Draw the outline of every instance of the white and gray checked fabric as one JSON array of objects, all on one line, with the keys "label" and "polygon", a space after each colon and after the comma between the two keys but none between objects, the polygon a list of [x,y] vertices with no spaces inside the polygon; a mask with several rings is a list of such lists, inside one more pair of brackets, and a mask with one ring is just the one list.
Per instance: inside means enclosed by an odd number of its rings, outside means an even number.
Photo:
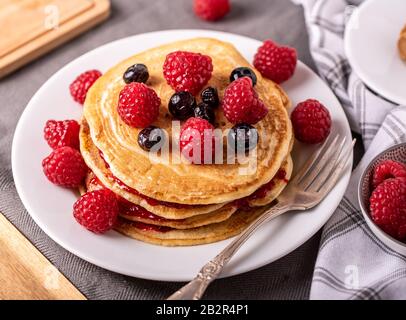
[{"label": "white and gray checked fabric", "polygon": [[344,53],[344,32],[349,16],[361,1],[329,0],[294,0],[304,6],[307,25],[310,36],[310,49],[320,74],[334,91],[342,103],[353,130],[361,133],[367,152],[354,172],[344,198],[333,216],[323,230],[318,257],[316,263],[311,292],[311,299],[406,299],[406,258],[386,246],[371,232],[361,214],[357,197],[357,186],[363,169],[373,157],[386,148],[394,144],[406,141],[406,108],[391,103],[369,90],[352,70]]}]

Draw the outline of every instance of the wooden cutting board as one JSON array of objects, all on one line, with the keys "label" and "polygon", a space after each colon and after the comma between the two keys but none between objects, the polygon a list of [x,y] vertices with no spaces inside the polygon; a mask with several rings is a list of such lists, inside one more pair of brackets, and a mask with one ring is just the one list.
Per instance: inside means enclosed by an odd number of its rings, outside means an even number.
[{"label": "wooden cutting board", "polygon": [[109,16],[110,10],[110,0],[0,0],[0,78],[6,75],[43,54],[83,32],[104,20]]},{"label": "wooden cutting board", "polygon": [[39,299],[44,300],[53,299],[82,300],[86,298],[49,262],[19,231],[0,213],[0,300],[31,299]]}]

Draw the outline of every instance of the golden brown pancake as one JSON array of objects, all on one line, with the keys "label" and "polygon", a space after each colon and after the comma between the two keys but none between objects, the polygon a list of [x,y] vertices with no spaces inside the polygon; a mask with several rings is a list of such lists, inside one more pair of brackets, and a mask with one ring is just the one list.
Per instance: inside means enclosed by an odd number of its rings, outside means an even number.
[{"label": "golden brown pancake", "polygon": [[[89,133],[89,129],[85,119],[81,125],[81,151],[86,163],[103,185],[131,203],[140,205],[152,213],[167,219],[184,219],[196,216],[215,212],[218,211],[225,213],[220,209],[228,203],[211,205],[189,206],[172,206],[172,204],[166,205],[162,204],[154,199],[150,199],[143,197],[136,193],[132,192],[125,187],[123,189],[123,184],[118,183],[111,173],[110,169],[106,165],[98,150],[92,142]],[[275,179],[273,188],[262,198],[249,200],[248,202],[250,206],[255,206],[266,205],[272,202],[280,193],[283,189],[286,183],[283,179]],[[289,179],[293,168],[293,164],[289,155],[287,160],[284,162],[281,168],[286,172],[285,180]],[[91,175],[88,180],[92,178]]]},{"label": "golden brown pancake", "polygon": [[224,221],[228,219],[237,211],[237,207],[232,205],[227,205],[211,213],[203,214],[180,220],[168,219],[157,220],[122,214],[120,216],[125,219],[130,221],[137,222],[142,222],[142,223],[165,227],[170,227],[176,229],[189,229],[203,226]]},{"label": "golden brown pancake", "polygon": [[[168,44],[136,55],[118,64],[102,76],[88,92],[84,108],[84,116],[89,125],[91,138],[97,149],[101,150],[114,176],[142,194],[157,200],[188,205],[215,205],[211,210],[217,205],[222,206],[228,202],[248,196],[273,178],[290,152],[290,143],[292,139],[292,127],[285,107],[288,103],[287,96],[280,87],[271,81],[263,78],[257,71],[258,82],[255,88],[259,96],[265,103],[269,110],[268,115],[255,125],[259,135],[259,142],[257,148],[257,169],[249,174],[243,175],[239,172],[245,165],[241,164],[201,165],[162,163],[157,164],[150,161],[149,154],[138,147],[137,138],[139,129],[128,126],[120,118],[117,112],[118,93],[125,86],[121,76],[129,66],[139,62],[148,65],[150,77],[147,85],[155,90],[162,100],[159,117],[155,125],[171,133],[171,118],[167,109],[167,103],[174,90],[168,85],[163,77],[162,68],[166,55],[171,52],[181,50],[196,52],[208,55],[212,58],[214,69],[209,85],[218,88],[220,99],[229,83],[229,75],[234,68],[244,66],[252,67],[232,45],[213,39],[199,38]],[[224,118],[221,108],[217,111],[216,118],[220,128],[229,130],[233,125]],[[85,142],[81,138],[81,151],[85,152],[83,146]]]},{"label": "golden brown pancake", "polygon": [[200,206],[182,206],[164,205],[154,199],[148,199],[148,197],[143,197],[136,193],[132,192],[126,188],[115,179],[110,170],[106,165],[98,150],[91,139],[87,123],[84,119],[81,124],[80,138],[81,142],[81,152],[85,161],[88,166],[102,183],[106,187],[127,200],[135,204],[139,204],[151,212],[168,219],[182,219],[193,216],[212,212],[223,207],[226,203]]},{"label": "golden brown pancake", "polygon": [[[246,199],[242,199],[238,202],[230,203],[212,212],[193,216],[182,219],[171,219],[163,218],[155,214],[144,208],[140,209],[143,212],[147,212],[149,213],[142,216],[133,214],[129,215],[122,212],[121,211],[120,216],[127,220],[160,226],[170,227],[177,229],[188,229],[224,221],[228,219],[232,214],[236,212],[239,206],[251,207],[264,206],[273,202],[283,190],[287,184],[287,180],[290,178],[292,170],[292,162],[289,156],[289,158],[282,167],[280,172],[284,172],[283,178],[276,177],[273,179],[269,189],[260,198],[252,196]],[[97,180],[95,180],[96,176],[90,171],[86,179],[85,189],[80,192],[82,192],[98,190],[106,187]]]},{"label": "golden brown pancake", "polygon": [[284,172],[279,178],[277,177],[271,180],[272,184],[271,188],[267,191],[264,197],[259,197],[248,201],[251,207],[257,207],[264,206],[269,204],[277,198],[282,192],[286,186],[290,179],[292,174],[293,168],[293,162],[290,155],[287,160],[284,164],[279,172]]},{"label": "golden brown pancake", "polygon": [[240,210],[225,221],[218,223],[196,228],[184,230],[170,229],[162,229],[163,231],[150,230],[148,226],[138,225],[135,223],[120,218],[115,228],[119,232],[134,239],[153,244],[165,246],[188,246],[206,244],[215,242],[227,239],[236,235],[243,231],[246,227],[270,207],[263,207],[243,211],[245,210]]},{"label": "golden brown pancake", "polygon": [[[197,215],[182,219],[171,219],[163,218],[153,213],[139,205],[140,209],[138,210],[145,214],[141,215],[137,215],[126,212],[120,212],[121,217],[127,220],[160,226],[169,227],[177,229],[188,229],[219,222],[226,220],[238,209],[236,205],[228,204],[220,208],[209,213]],[[85,186],[80,191],[82,194],[88,191],[89,192],[106,188],[99,182],[95,180],[95,176],[93,172],[89,172],[87,176]],[[126,206],[136,206],[138,205],[127,201],[129,205]],[[123,198],[122,202],[126,201]]]}]

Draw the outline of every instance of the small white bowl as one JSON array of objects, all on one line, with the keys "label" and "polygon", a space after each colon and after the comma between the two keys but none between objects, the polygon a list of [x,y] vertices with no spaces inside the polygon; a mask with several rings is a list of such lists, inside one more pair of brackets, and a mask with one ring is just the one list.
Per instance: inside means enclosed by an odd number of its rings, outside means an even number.
[{"label": "small white bowl", "polygon": [[406,143],[402,143],[389,148],[378,155],[372,160],[361,176],[358,188],[358,198],[362,213],[369,227],[378,238],[390,248],[406,256],[406,243],[397,240],[383,231],[380,227],[375,224],[370,215],[369,208],[369,199],[372,192],[371,187],[371,181],[374,169],[382,160],[392,160],[406,163]]}]

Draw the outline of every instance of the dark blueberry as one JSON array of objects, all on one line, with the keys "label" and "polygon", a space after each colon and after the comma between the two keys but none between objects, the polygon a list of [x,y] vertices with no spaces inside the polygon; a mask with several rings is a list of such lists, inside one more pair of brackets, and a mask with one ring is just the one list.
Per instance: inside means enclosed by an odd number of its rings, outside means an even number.
[{"label": "dark blueberry", "polygon": [[195,117],[207,120],[209,122],[214,125],[215,121],[215,114],[213,108],[208,105],[205,103],[200,103],[194,110],[194,115]]},{"label": "dark blueberry", "polygon": [[245,77],[250,77],[254,86],[256,85],[257,81],[257,77],[253,70],[247,67],[240,67],[233,70],[230,76],[230,82],[232,82],[240,78]]},{"label": "dark blueberry", "polygon": [[202,101],[208,105],[213,108],[217,108],[219,105],[219,99],[217,89],[212,87],[207,87],[209,88],[204,89],[201,94]]},{"label": "dark blueberry", "polygon": [[255,148],[258,142],[258,133],[256,129],[251,125],[242,123],[236,125],[229,131],[228,136],[228,144],[233,150],[242,151],[249,151]]},{"label": "dark blueberry", "polygon": [[193,95],[185,91],[181,91],[183,92],[178,92],[173,95],[170,99],[168,106],[169,111],[173,117],[179,120],[186,120],[194,115],[194,109],[196,106],[196,101]]},{"label": "dark blueberry", "polygon": [[123,76],[124,81],[128,84],[134,82],[146,83],[149,77],[149,73],[147,67],[143,64],[135,64],[127,69]]},{"label": "dark blueberry", "polygon": [[[154,126],[150,126],[146,128],[145,128],[139,132],[138,139],[138,143],[140,147],[146,151],[148,151],[154,146],[158,144],[162,145],[165,140],[165,135],[162,129],[158,128]],[[160,146],[157,146],[158,150]]]}]

